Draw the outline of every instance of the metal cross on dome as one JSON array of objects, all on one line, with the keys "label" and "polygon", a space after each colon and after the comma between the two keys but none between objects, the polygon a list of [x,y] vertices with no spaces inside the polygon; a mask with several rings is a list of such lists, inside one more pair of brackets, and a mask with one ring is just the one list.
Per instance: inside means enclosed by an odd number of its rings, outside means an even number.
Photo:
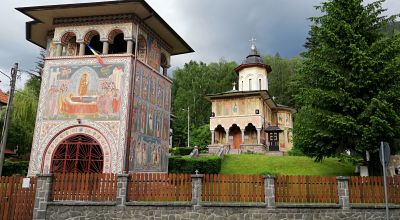
[{"label": "metal cross on dome", "polygon": [[251,49],[254,50],[255,49],[255,45],[256,39],[254,38],[250,39],[249,42],[251,42]]}]

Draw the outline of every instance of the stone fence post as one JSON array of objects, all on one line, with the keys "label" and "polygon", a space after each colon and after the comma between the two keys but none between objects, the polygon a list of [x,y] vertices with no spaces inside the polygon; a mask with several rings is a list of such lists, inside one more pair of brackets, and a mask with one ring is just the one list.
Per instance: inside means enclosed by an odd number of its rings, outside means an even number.
[{"label": "stone fence post", "polygon": [[116,202],[117,206],[124,206],[127,200],[126,198],[127,198],[128,180],[129,174],[118,174],[117,179],[117,193]]},{"label": "stone fence post", "polygon": [[272,209],[276,207],[275,200],[275,177],[273,176],[271,176],[267,175],[269,176],[264,176],[264,187],[265,197],[265,201],[267,208]]},{"label": "stone fence post", "polygon": [[349,177],[339,176],[337,178],[338,190],[339,204],[342,208],[343,209],[348,209],[350,208],[349,195],[349,186],[348,188]]},{"label": "stone fence post", "polygon": [[193,174],[191,175],[192,183],[192,204],[194,208],[199,207],[201,202],[202,192],[202,180],[204,176],[203,174]]},{"label": "stone fence post", "polygon": [[33,213],[33,220],[45,220],[46,216],[47,205],[52,188],[52,174],[38,174],[37,177],[37,182],[35,200],[34,208]]}]

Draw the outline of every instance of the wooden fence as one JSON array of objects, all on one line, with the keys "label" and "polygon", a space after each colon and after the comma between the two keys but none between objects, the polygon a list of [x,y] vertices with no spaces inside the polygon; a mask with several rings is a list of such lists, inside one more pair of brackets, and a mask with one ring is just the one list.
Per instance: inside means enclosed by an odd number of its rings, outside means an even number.
[{"label": "wooden fence", "polygon": [[205,174],[203,179],[202,186],[202,201],[209,202],[249,202],[260,203],[264,202],[264,180],[262,176],[248,175],[232,175],[210,174]]},{"label": "wooden fence", "polygon": [[134,173],[130,174],[128,182],[128,201],[191,201],[192,194],[192,189],[191,174],[175,174],[153,173]]},{"label": "wooden fence", "polygon": [[276,202],[279,203],[338,203],[337,181],[335,177],[311,176],[277,176],[276,179],[275,190]]},{"label": "wooden fence", "polygon": [[[383,177],[366,177],[352,176],[349,180],[349,195],[350,203],[384,203],[384,182]],[[388,202],[398,204],[400,203],[400,177],[396,176],[396,177],[387,177],[388,193]]]},{"label": "wooden fence", "polygon": [[22,182],[24,177],[0,177],[0,219],[4,219],[25,220],[32,219],[35,198],[36,186],[36,178],[34,177],[30,178],[30,184],[29,188],[22,188]]},{"label": "wooden fence", "polygon": [[116,201],[117,183],[117,174],[101,173],[83,174],[75,173],[70,173],[68,174],[54,174],[53,179],[51,199],[54,201],[67,201],[71,200],[78,201]]}]

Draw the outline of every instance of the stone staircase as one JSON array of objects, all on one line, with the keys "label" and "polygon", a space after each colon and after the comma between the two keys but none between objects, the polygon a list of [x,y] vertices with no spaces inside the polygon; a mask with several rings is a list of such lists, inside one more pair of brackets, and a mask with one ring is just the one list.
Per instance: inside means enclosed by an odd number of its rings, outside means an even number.
[{"label": "stone staircase", "polygon": [[228,153],[229,154],[240,154],[241,152],[241,150],[239,149],[230,149]]}]

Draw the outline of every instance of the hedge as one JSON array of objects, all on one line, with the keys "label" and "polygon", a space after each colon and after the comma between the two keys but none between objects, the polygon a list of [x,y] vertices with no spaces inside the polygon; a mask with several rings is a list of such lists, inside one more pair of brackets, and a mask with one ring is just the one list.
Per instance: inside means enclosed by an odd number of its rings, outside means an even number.
[{"label": "hedge", "polygon": [[28,168],[29,162],[30,161],[15,161],[5,160],[4,163],[2,173],[3,176],[8,176],[17,175],[26,176]]},{"label": "hedge", "polygon": [[189,173],[194,174],[197,169],[201,174],[209,173],[216,174],[220,172],[221,168],[222,160],[221,158],[217,156],[213,156],[194,158],[178,156],[172,156],[170,157],[169,158],[169,163],[168,170],[169,168],[169,173]]}]

